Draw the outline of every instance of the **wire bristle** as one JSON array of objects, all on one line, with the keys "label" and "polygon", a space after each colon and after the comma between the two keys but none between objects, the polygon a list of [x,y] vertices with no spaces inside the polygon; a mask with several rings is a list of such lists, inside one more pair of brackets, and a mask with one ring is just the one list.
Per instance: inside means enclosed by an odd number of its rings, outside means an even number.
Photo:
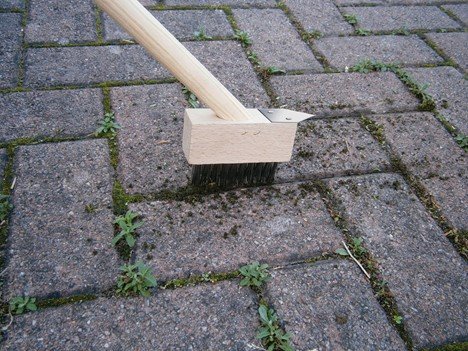
[{"label": "wire bristle", "polygon": [[244,164],[219,164],[193,165],[192,172],[192,185],[198,186],[202,186],[215,183],[218,187],[228,187],[247,186],[269,184],[273,182],[278,163],[246,163]]}]

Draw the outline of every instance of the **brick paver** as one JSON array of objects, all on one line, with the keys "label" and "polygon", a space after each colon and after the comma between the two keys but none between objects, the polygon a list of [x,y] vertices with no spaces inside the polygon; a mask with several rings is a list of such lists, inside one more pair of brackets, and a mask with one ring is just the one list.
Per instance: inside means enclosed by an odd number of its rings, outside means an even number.
[{"label": "brick paver", "polygon": [[408,69],[409,74],[422,86],[427,86],[426,90],[436,101],[438,110],[454,125],[464,134],[468,136],[468,102],[466,98],[468,95],[468,83],[461,73],[451,67],[437,67],[433,68],[426,68]]},{"label": "brick paver", "polygon": [[19,72],[18,65],[20,57],[21,39],[21,15],[14,13],[0,13],[0,31],[2,34],[2,39],[0,42],[0,88],[11,87],[17,85]]},{"label": "brick paver", "polygon": [[418,349],[433,346],[452,341],[460,341],[466,334],[468,320],[460,307],[466,304],[468,300],[466,281],[467,277],[466,263],[455,251],[443,232],[429,216],[425,209],[411,193],[401,176],[390,175],[375,175],[352,178],[333,179],[328,182],[336,196],[344,205],[346,216],[354,233],[363,237],[365,244],[377,260],[383,276],[394,296],[415,345]]},{"label": "brick paver", "polygon": [[403,342],[388,322],[384,312],[375,299],[369,284],[356,266],[347,261],[330,261],[310,265],[306,265],[273,272],[273,278],[267,285],[267,294],[273,302],[279,316],[285,324],[287,332],[291,332],[293,343],[300,350],[406,350]]},{"label": "brick paver", "polygon": [[27,24],[25,36],[27,42],[57,42],[63,44],[71,42],[78,42],[95,41],[97,38],[94,10],[91,0],[70,1],[52,0],[42,0],[40,1],[31,1],[29,12],[29,20]]},{"label": "brick paver", "polygon": [[306,31],[311,32],[319,32],[326,35],[333,34],[349,34],[353,32],[353,27],[345,21],[343,17],[331,0],[285,0],[284,2],[287,7],[291,10],[293,15],[297,18]]},{"label": "brick paver", "polygon": [[359,126],[359,121],[355,119],[331,119],[302,122],[298,130],[293,153],[292,161],[280,165],[276,177],[277,181],[286,181],[329,177],[354,173],[368,173],[378,170],[388,169],[389,162],[384,152],[370,134]]},{"label": "brick paver", "polygon": [[461,67],[466,70],[468,70],[468,33],[464,32],[460,33],[431,33],[426,36],[439,47],[447,55],[457,63]]},{"label": "brick paver", "polygon": [[375,117],[376,122],[384,126],[384,133],[392,148],[401,158],[410,171],[417,176],[440,205],[445,216],[457,227],[461,229],[468,229],[468,219],[466,215],[466,209],[468,205],[468,196],[463,190],[468,183],[467,167],[468,163],[465,152],[455,143],[450,135],[431,113],[413,113],[397,115]]},{"label": "brick paver", "polygon": [[23,9],[24,7],[24,0],[2,0],[2,1],[0,4],[0,8],[5,9]]},{"label": "brick paver", "polygon": [[392,31],[400,29],[414,30],[423,29],[432,30],[440,28],[451,29],[460,28],[459,24],[435,6],[392,6],[388,7],[366,7],[346,8],[343,12],[355,15],[357,17],[359,27],[373,31]]},{"label": "brick paver", "polygon": [[441,7],[446,10],[453,14],[459,19],[467,26],[468,26],[468,4],[456,4],[454,5],[445,5]]},{"label": "brick paver", "polygon": [[271,81],[274,91],[279,97],[278,102],[288,108],[306,112],[313,113],[317,116],[332,116],[367,113],[368,112],[381,113],[393,111],[416,110],[418,105],[418,101],[397,78],[393,73],[375,73],[369,74],[344,73],[340,74],[326,74],[306,75],[273,77]]},{"label": "brick paver", "polygon": [[322,71],[322,67],[315,58],[312,52],[301,38],[284,13],[278,9],[269,9],[257,10],[239,9],[233,11],[235,17],[239,27],[243,30],[247,32],[253,41],[252,50],[257,54],[262,65],[268,67],[272,66],[287,70],[303,70]]},{"label": "brick paver", "polygon": [[[168,11],[150,11],[172,34],[180,40],[187,40],[195,38],[195,32],[204,29],[207,36],[216,37],[228,37],[233,35],[233,30],[227,19],[225,13],[221,10],[172,10]],[[104,37],[106,41],[116,40],[131,39],[132,37],[124,31],[121,27],[105,14],[103,17],[104,25]]]},{"label": "brick paver", "polygon": [[[286,185],[273,188],[257,189],[226,193],[207,197],[203,201],[192,204],[173,201],[159,201],[148,203],[131,204],[130,208],[134,211],[140,213],[145,224],[140,230],[136,253],[137,258],[146,261],[160,277],[182,277],[209,271],[221,272],[232,271],[245,264],[255,261],[267,262],[271,264],[279,264],[301,260],[319,255],[325,252],[331,252],[340,246],[341,235],[334,225],[318,194],[302,190],[296,185]],[[193,249],[196,244],[198,249]]]},{"label": "brick paver", "polygon": [[52,349],[69,350],[81,349],[92,350],[205,350],[209,351],[228,350],[253,350],[247,344],[259,344],[255,339],[255,331],[258,326],[255,295],[248,289],[238,287],[236,282],[222,282],[215,285],[206,284],[182,289],[163,291],[148,299],[137,298],[133,299],[103,298],[92,301],[44,310],[34,314],[29,314],[16,318],[5,344],[5,350],[25,351],[30,350],[48,350]]},{"label": "brick paver", "polygon": [[[85,141],[23,146],[18,149],[15,158],[14,173],[16,177],[16,184],[13,194],[13,207],[8,244],[6,291],[7,298],[20,295],[39,296],[54,296],[69,295],[73,293],[95,291],[111,287],[118,272],[119,259],[110,242],[113,236],[111,190],[112,190],[111,171],[106,140],[90,140]],[[91,212],[86,210],[87,205],[95,209]]]},{"label": "brick paver", "polygon": [[331,66],[341,69],[352,66],[363,60],[371,59],[387,63],[396,63],[404,65],[418,65],[430,63],[439,63],[444,60],[422,40],[415,35],[409,36],[397,36],[389,35],[387,36],[351,37],[334,37],[324,38],[316,42],[316,47],[328,60]]},{"label": "brick paver", "polygon": [[96,130],[98,120],[102,119],[103,114],[102,103],[102,95],[100,89],[80,89],[65,91],[41,91],[23,92],[0,95],[0,123],[2,127],[0,131],[0,142],[10,141],[19,138],[62,137],[72,137],[87,136]]}]

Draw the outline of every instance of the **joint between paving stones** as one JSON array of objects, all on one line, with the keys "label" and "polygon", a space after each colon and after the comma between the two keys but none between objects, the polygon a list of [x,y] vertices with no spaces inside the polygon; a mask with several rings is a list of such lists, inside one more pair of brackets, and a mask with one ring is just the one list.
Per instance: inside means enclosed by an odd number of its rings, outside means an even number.
[{"label": "joint between paving stones", "polygon": [[420,38],[433,50],[440,56],[445,60],[441,63],[436,65],[437,66],[450,66],[456,68],[460,73],[464,74],[466,72],[461,67],[442,50],[437,44],[428,37],[425,35],[419,35]]},{"label": "joint between paving stones", "polygon": [[318,180],[312,184],[312,189],[316,191],[320,194],[322,199],[329,214],[336,226],[342,233],[349,249],[364,267],[370,276],[369,282],[375,297],[385,312],[389,322],[397,331],[399,335],[404,342],[408,350],[413,350],[413,342],[408,332],[404,322],[396,323],[393,316],[402,316],[392,293],[383,279],[377,262],[365,245],[362,245],[366,252],[362,253],[356,252],[352,246],[353,238],[357,238],[359,235],[351,230],[351,226],[348,224],[343,205],[340,200],[334,196],[331,189],[322,181]]},{"label": "joint between paving stones", "polygon": [[[452,11],[451,10],[444,7],[442,6],[445,5],[449,5],[447,4],[441,4],[437,6],[439,9],[440,10],[446,14],[460,25],[463,30],[466,26],[464,22],[460,20],[460,18]],[[459,4],[466,4],[466,2],[463,2]],[[462,29],[461,31],[463,31]]]}]

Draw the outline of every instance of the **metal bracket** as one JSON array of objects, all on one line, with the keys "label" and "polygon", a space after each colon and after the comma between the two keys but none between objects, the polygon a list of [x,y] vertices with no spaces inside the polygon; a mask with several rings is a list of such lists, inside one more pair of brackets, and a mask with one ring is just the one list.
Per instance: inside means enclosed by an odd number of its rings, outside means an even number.
[{"label": "metal bracket", "polygon": [[298,123],[302,121],[306,120],[314,116],[314,115],[296,111],[285,109],[258,109],[263,115],[273,123]]}]

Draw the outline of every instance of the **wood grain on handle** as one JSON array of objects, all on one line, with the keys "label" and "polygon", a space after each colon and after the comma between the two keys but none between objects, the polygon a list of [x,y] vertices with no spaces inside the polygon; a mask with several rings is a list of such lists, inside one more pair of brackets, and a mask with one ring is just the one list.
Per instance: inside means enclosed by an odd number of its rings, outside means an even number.
[{"label": "wood grain on handle", "polygon": [[247,110],[188,50],[147,10],[136,0],[95,0],[96,4],[107,13],[141,44],[146,50],[173,74],[181,82],[189,89],[205,104],[215,112],[217,116],[223,119],[235,121],[247,120],[251,118]]}]

